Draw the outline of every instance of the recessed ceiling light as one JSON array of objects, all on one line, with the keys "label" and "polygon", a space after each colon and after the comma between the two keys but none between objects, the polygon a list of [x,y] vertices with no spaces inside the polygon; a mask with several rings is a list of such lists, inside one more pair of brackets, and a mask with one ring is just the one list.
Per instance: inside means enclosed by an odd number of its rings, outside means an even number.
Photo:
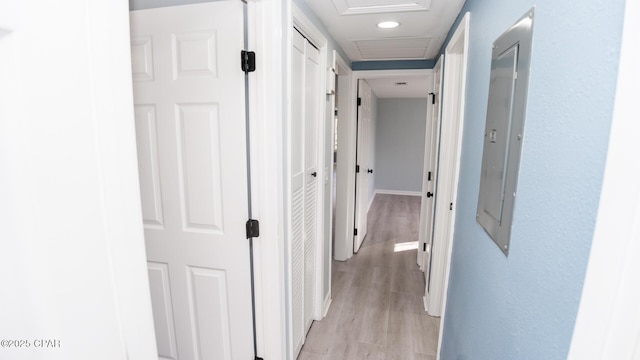
[{"label": "recessed ceiling light", "polygon": [[385,21],[377,24],[378,27],[386,29],[398,27],[399,26],[399,22],[395,21]]}]

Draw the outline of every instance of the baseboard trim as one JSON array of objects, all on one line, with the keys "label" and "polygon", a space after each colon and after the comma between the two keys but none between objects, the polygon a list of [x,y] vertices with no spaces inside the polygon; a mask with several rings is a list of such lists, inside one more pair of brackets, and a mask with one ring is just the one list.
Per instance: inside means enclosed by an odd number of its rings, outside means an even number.
[{"label": "baseboard trim", "polygon": [[401,195],[410,196],[420,196],[422,195],[420,191],[413,191],[393,190],[378,189],[374,192],[377,194]]},{"label": "baseboard trim", "polygon": [[374,201],[376,195],[376,191],[375,190],[370,198],[367,210],[367,214],[370,209]]},{"label": "baseboard trim", "polygon": [[332,299],[328,296],[326,300],[325,298],[325,301],[323,313],[323,318],[327,316],[329,309],[332,303]]}]

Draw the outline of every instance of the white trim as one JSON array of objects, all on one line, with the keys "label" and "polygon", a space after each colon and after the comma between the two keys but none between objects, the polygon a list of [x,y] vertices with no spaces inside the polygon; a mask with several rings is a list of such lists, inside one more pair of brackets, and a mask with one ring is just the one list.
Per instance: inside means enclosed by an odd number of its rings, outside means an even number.
[{"label": "white trim", "polygon": [[283,79],[283,72],[289,63],[284,52],[285,40],[282,36],[290,9],[287,2],[250,0],[248,4],[248,32],[249,48],[260,54],[256,59],[258,71],[249,74],[250,98],[249,102],[251,145],[251,180],[253,216],[261,221],[261,236],[254,240],[254,265],[258,356],[268,359],[287,359],[287,321],[285,305],[285,262],[286,256],[284,222],[283,131],[283,123],[286,115],[283,96],[287,88],[287,83]]},{"label": "white trim", "polygon": [[640,46],[637,40],[640,32],[640,0],[627,0],[626,5],[616,93],[607,159],[593,241],[581,300],[568,359],[640,359],[640,313],[637,309],[640,298],[640,263],[637,259],[640,249],[640,168],[634,165],[634,156],[640,152],[640,124],[637,120],[637,95],[640,91],[640,71],[637,66],[640,61]]},{"label": "white trim", "polygon": [[386,194],[393,195],[414,196],[420,196],[422,195],[420,191],[412,191],[396,190],[376,189],[374,194]]},{"label": "white trim", "polygon": [[[331,139],[329,149],[324,149],[331,158],[331,165],[327,170],[326,176],[328,176],[329,182],[329,186],[328,187],[330,196],[332,196],[334,187],[338,185],[334,183],[333,170],[333,160],[335,132],[333,108],[335,110],[337,88],[335,88],[335,78],[333,82],[335,90],[330,96],[330,111],[328,115],[330,119],[331,129],[328,135]],[[323,220],[329,224],[329,231],[325,235],[324,241],[329,241],[329,257],[328,261],[329,267],[327,273],[330,278],[332,277],[333,247],[333,241],[332,237],[333,229],[333,199],[324,205],[329,208],[328,217]],[[350,74],[350,70],[349,66],[336,50],[332,51],[333,61],[331,62],[334,74],[342,77],[345,73]],[[329,281],[329,288],[325,302],[326,306],[323,318],[327,313],[332,300],[332,296],[331,281]]]},{"label": "white trim", "polygon": [[[465,110],[466,85],[468,57],[470,13],[467,11],[445,49],[443,101],[442,108],[442,123],[456,124],[458,128],[452,133],[457,134],[457,139],[441,139],[441,145],[447,141],[455,141],[456,160],[454,175],[450,182],[451,201],[455,207],[457,203],[458,187],[463,129],[464,125]],[[455,208],[450,212],[451,216],[448,237],[446,237],[440,265],[435,261],[431,265],[435,270],[439,265],[444,267],[444,274],[443,278],[444,284],[438,289],[442,289],[438,296],[442,298],[440,302],[442,318],[440,326],[437,354],[439,360],[446,313],[447,292],[449,280],[453,239],[457,209]],[[456,89],[460,100],[452,103],[450,99],[454,98]],[[435,246],[431,250],[435,254],[431,257],[437,261],[440,258],[435,255],[436,250]],[[459,88],[451,85],[457,81]],[[439,188],[439,196],[442,196],[442,190]],[[461,50],[456,50],[457,46],[462,46]],[[439,179],[442,179],[443,174],[439,173]],[[462,73],[458,73],[461,69]]]},{"label": "white trim", "polygon": [[[345,131],[339,131],[338,170],[338,190],[336,208],[335,255],[336,260],[344,261],[353,256],[353,223],[355,208],[355,171],[356,159],[355,155],[357,142],[356,135],[356,122],[357,106],[356,101],[358,80],[362,79],[387,78],[393,77],[428,76],[434,72],[430,69],[407,69],[405,70],[379,70],[353,71],[350,82],[349,98],[346,106],[342,105],[340,109],[349,109],[340,116],[339,126]],[[340,219],[337,215],[341,215]]]},{"label": "white trim", "polygon": [[332,303],[332,300],[329,293],[327,297],[325,298],[324,303],[323,310],[323,318],[327,316],[329,310]]},{"label": "white trim", "polygon": [[[351,150],[347,147],[351,144],[351,106],[347,105],[354,103],[353,91],[351,87],[353,74],[348,64],[338,56],[337,58],[338,82],[338,140],[336,190],[336,197],[335,234],[333,255],[336,260],[345,261],[353,255],[353,248],[352,241],[345,241],[353,236],[353,193],[354,179],[350,174],[355,165],[355,150]],[[350,190],[352,195],[349,197]]]}]

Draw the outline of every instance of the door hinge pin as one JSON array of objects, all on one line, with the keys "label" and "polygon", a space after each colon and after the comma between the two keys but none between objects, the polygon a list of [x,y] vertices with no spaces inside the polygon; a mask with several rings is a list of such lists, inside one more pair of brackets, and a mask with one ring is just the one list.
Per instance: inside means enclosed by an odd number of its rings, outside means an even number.
[{"label": "door hinge pin", "polygon": [[358,229],[356,228],[354,228],[354,236],[357,236],[358,234]]},{"label": "door hinge pin", "polygon": [[426,253],[427,244],[425,243],[427,242],[423,243],[423,251],[425,251]]},{"label": "door hinge pin", "polygon": [[357,106],[361,106],[362,102],[362,100],[359,96],[357,99]]},{"label": "door hinge pin", "polygon": [[259,221],[254,219],[249,219],[246,223],[246,237],[247,239],[251,238],[255,238],[259,237]]},{"label": "door hinge pin", "polygon": [[355,172],[358,173],[360,172],[360,167],[361,166],[357,165],[356,166]]},{"label": "door hinge pin", "polygon": [[241,52],[241,67],[242,71],[246,73],[253,72],[256,70],[255,53],[256,52],[243,50]]}]

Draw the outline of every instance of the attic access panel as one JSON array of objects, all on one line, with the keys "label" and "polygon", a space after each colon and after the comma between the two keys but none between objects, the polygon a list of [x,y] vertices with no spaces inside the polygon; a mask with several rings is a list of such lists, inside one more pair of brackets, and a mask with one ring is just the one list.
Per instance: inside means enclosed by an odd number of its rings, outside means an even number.
[{"label": "attic access panel", "polygon": [[478,205],[476,218],[478,222],[503,252],[508,255],[521,151],[524,133],[524,126],[531,52],[534,9],[533,8],[497,39],[493,45],[489,93],[486,119]]}]

